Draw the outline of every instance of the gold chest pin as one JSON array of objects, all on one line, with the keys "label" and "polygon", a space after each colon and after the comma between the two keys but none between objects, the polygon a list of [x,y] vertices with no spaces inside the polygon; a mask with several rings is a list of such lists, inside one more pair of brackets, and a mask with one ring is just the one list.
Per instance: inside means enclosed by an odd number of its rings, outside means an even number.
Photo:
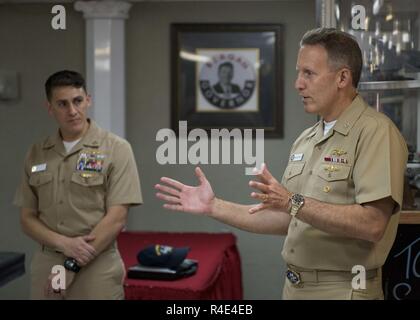
[{"label": "gold chest pin", "polygon": [[328,171],[328,177],[331,177],[332,172],[335,172],[340,170],[339,167],[332,165],[328,165],[323,168],[325,169],[323,170]]},{"label": "gold chest pin", "polygon": [[333,149],[332,151],[332,155],[339,156],[343,156],[341,155],[347,154],[347,152],[341,149],[335,148],[337,149]]},{"label": "gold chest pin", "polygon": [[324,186],[323,190],[326,194],[327,193],[331,191],[331,187],[329,186]]}]

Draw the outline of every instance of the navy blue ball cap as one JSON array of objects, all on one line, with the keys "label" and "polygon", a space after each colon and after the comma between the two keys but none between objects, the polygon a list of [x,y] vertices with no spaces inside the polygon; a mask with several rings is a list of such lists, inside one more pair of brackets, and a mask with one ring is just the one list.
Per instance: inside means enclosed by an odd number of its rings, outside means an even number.
[{"label": "navy blue ball cap", "polygon": [[139,251],[137,255],[137,259],[140,264],[147,267],[157,267],[164,268],[177,269],[181,263],[185,260],[190,249],[191,248],[185,247],[180,247],[178,248],[164,245],[154,244],[156,245],[151,245]]}]

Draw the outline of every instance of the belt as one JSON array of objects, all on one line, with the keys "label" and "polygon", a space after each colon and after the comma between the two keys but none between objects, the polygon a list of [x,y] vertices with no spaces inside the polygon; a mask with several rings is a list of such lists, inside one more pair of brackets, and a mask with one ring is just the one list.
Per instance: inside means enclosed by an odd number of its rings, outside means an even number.
[{"label": "belt", "polygon": [[44,245],[41,245],[41,251],[45,251],[55,253],[62,254],[62,252],[57,250],[53,248],[48,247]]},{"label": "belt", "polygon": [[[301,284],[305,282],[321,282],[344,281],[349,281],[353,279],[357,274],[347,271],[307,270],[303,270],[290,265],[289,264],[286,273],[286,277],[292,284],[297,285]],[[366,280],[374,278],[381,274],[381,268],[367,270],[365,274],[365,278]]]},{"label": "belt", "polygon": [[[62,254],[62,252],[50,247],[44,246],[46,245],[41,245],[41,251],[45,251],[55,253]],[[117,249],[117,245],[116,241],[113,241],[109,247],[104,250],[104,251],[113,250]]]}]

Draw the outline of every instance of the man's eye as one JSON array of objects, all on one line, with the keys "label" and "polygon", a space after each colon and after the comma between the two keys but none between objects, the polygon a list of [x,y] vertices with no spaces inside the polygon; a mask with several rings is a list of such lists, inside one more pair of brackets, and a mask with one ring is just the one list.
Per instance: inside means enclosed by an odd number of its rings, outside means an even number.
[{"label": "man's eye", "polygon": [[65,103],[63,102],[58,102],[58,107],[63,108],[61,107],[65,107]]},{"label": "man's eye", "polygon": [[308,70],[306,70],[305,72],[304,70],[304,75],[307,76],[312,76],[313,74],[313,72]]}]

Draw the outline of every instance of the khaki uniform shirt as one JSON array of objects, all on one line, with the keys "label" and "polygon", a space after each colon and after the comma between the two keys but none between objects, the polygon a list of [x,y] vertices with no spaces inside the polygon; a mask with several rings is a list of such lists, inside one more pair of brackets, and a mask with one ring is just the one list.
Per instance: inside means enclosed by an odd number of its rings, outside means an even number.
[{"label": "khaki uniform shirt", "polygon": [[49,137],[45,141],[32,145],[25,159],[23,176],[20,186],[17,190],[14,203],[19,206],[32,209],[37,211],[40,219],[47,227],[56,232],[71,237],[86,235],[99,223],[106,213],[108,208],[114,205],[136,205],[142,203],[142,197],[139,178],[134,157],[130,144],[125,140],[98,127],[94,121],[89,120],[90,126],[87,132],[67,155],[59,132]]},{"label": "khaki uniform shirt", "polygon": [[291,219],[282,254],[287,263],[302,268],[325,270],[337,270],[350,271],[354,265],[363,265],[367,270],[380,267],[383,265],[395,239],[399,218],[399,212],[402,206],[404,173],[408,154],[406,142],[391,120],[367,105],[360,96],[356,96],[353,102],[340,116],[332,129],[323,137],[323,120],[302,133],[292,146],[289,162],[282,179],[282,184],[290,191],[327,203],[347,205],[361,204],[391,196],[395,202],[394,214],[392,215],[383,238],[377,243],[330,234],[317,229],[295,218]]}]

